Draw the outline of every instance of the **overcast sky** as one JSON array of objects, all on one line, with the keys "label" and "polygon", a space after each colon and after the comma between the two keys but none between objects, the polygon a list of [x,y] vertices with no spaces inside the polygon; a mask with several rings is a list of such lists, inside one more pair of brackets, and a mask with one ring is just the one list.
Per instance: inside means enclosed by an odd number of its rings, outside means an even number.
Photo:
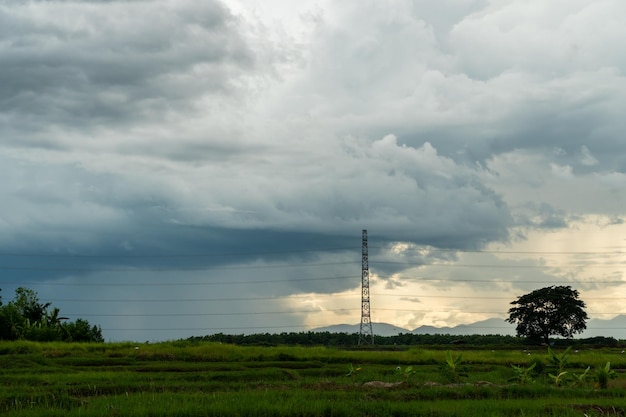
[{"label": "overcast sky", "polygon": [[72,319],[80,317],[102,326],[106,340],[161,340],[208,334],[301,331],[325,325],[360,322],[361,230],[368,229],[372,320],[411,329],[421,325],[450,326],[506,315],[511,300],[544,285],[570,285],[579,290],[591,317],[606,319],[625,313],[626,223],[626,44],[626,3],[622,0],[400,0],[290,1],[286,0],[6,1],[0,3],[0,286],[5,303],[18,285],[30,287]]}]

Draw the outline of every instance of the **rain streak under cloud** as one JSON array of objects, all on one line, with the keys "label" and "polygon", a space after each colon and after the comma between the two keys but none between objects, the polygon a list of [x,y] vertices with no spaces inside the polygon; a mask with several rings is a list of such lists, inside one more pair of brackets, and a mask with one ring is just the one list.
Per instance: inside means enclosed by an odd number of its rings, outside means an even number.
[{"label": "rain streak under cloud", "polygon": [[6,1],[0,7],[0,286],[4,302],[18,285],[32,288],[67,315],[101,325],[106,340],[160,340],[208,334],[297,331],[360,320],[360,230],[369,230],[373,320],[409,329],[422,325],[451,326],[506,315],[510,300],[537,287],[563,283],[578,288],[592,318],[605,319],[624,313],[626,150],[625,5],[621,0],[393,1],[151,1]]}]

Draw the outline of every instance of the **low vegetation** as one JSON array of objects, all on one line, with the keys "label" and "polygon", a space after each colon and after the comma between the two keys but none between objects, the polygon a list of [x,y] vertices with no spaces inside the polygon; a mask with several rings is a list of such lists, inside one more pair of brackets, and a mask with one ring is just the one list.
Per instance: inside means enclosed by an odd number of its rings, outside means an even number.
[{"label": "low vegetation", "polygon": [[291,346],[240,346],[215,342],[183,341],[153,344],[109,343],[75,343],[14,341],[0,343],[0,415],[9,416],[352,416],[618,416],[626,416],[626,356],[619,347],[580,347],[576,349],[545,348],[471,349],[456,346],[436,349],[407,346],[389,350]]}]

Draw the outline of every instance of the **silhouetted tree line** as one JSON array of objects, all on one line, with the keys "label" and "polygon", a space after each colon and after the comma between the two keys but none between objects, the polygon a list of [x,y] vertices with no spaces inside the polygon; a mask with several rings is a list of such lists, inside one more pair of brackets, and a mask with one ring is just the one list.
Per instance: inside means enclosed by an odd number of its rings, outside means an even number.
[{"label": "silhouetted tree line", "polygon": [[[203,341],[218,342],[239,345],[273,346],[282,345],[321,346],[352,348],[358,347],[359,333],[310,332],[295,332],[275,334],[270,333],[243,335],[233,335],[220,333],[201,337],[190,337],[189,341]],[[413,345],[432,346],[467,345],[466,346],[491,348],[499,346],[503,347],[526,346],[538,343],[535,339],[504,335],[468,335],[464,336],[444,334],[419,334],[406,333],[393,336],[374,336],[375,348],[384,349],[390,349]],[[596,338],[566,339],[554,339],[553,344],[557,346],[581,346],[585,345],[604,346],[616,346],[619,341],[611,337],[594,337]]]},{"label": "silhouetted tree line", "polygon": [[103,342],[102,331],[99,326],[91,326],[88,321],[80,318],[72,322],[66,318],[60,316],[60,310],[49,303],[41,303],[36,292],[30,289],[20,287],[15,290],[15,295],[13,300],[4,305],[0,296],[0,340],[62,341],[91,342]]}]

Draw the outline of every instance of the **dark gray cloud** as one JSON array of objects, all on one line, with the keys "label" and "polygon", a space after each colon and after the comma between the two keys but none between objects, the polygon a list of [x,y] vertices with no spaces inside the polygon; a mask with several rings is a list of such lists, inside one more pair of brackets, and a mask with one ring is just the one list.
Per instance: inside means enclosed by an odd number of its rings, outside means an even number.
[{"label": "dark gray cloud", "polygon": [[149,121],[154,122],[174,112],[192,111],[202,95],[229,94],[234,89],[237,78],[254,66],[254,54],[239,33],[236,20],[223,5],[217,2],[206,2],[193,6],[188,2],[108,2],[101,4],[74,2],[43,2],[34,4],[14,3],[0,7],[0,18],[2,45],[0,49],[0,76],[3,81],[0,87],[0,112],[36,130],[48,131],[51,125],[91,131],[99,125],[134,124]]}]

